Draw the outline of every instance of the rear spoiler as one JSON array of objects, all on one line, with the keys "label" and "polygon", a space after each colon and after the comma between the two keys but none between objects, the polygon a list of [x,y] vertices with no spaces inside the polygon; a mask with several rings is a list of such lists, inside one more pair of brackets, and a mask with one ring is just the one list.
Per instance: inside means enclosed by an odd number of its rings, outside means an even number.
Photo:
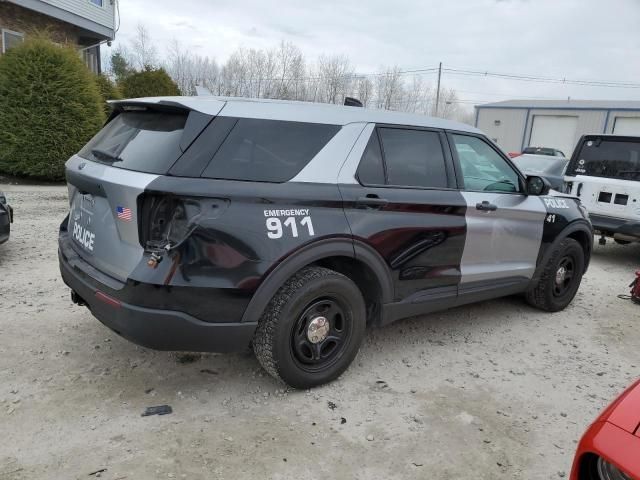
[{"label": "rear spoiler", "polygon": [[120,100],[109,100],[107,103],[113,107],[114,111],[120,112],[124,111],[128,108],[132,109],[159,108],[196,111],[209,116],[216,116],[222,109],[225,105],[227,101],[211,96],[207,97],[203,96],[196,97],[178,96],[173,97],[151,97]]}]

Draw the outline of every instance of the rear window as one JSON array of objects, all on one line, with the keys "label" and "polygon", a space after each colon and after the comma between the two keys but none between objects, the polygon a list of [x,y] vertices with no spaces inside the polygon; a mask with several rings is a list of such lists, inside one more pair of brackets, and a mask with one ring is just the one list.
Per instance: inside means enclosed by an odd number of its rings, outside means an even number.
[{"label": "rear window", "polygon": [[202,174],[206,178],[252,181],[274,182],[278,183],[288,181],[300,172],[334,136],[341,127],[334,125],[255,119],[239,119]]},{"label": "rear window", "polygon": [[567,172],[570,175],[582,175],[625,180],[640,180],[640,142],[632,141],[600,139],[587,140],[582,145],[581,149],[574,158]]},{"label": "rear window", "polygon": [[86,159],[111,165],[115,167],[149,173],[165,174],[181,154],[180,142],[188,115],[175,113],[152,111],[123,112],[110,121],[102,130],[91,139],[78,155]]}]

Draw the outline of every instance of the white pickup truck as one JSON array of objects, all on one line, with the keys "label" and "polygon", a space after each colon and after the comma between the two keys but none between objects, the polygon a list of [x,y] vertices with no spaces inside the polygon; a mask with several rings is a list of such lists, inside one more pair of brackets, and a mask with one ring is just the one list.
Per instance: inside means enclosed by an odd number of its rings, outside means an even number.
[{"label": "white pickup truck", "polygon": [[565,175],[566,192],[579,197],[588,212],[594,229],[601,235],[600,244],[606,243],[606,237],[611,237],[618,243],[624,244],[640,241],[640,137],[612,135],[585,135],[580,140],[573,154]]}]

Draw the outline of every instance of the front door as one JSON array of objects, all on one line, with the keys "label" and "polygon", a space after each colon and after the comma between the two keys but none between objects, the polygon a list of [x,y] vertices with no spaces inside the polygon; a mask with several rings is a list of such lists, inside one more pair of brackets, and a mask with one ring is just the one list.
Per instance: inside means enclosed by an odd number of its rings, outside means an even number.
[{"label": "front door", "polygon": [[467,206],[466,217],[467,228],[461,270],[460,294],[480,288],[499,288],[530,281],[534,273],[541,242],[546,210],[540,197],[526,195],[524,191],[524,181],[506,157],[481,136],[451,133],[449,139],[458,169],[461,190]]}]

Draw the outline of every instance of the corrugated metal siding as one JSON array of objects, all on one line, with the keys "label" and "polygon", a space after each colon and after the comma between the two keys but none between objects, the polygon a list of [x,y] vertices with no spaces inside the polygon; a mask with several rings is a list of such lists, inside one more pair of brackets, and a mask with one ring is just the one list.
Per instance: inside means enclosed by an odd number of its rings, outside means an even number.
[{"label": "corrugated metal siding", "polygon": [[[578,117],[578,121],[573,145],[575,146],[582,135],[587,134],[593,134],[602,133],[604,126],[606,115],[606,111],[578,110],[549,110],[537,109],[531,111],[531,115],[542,116],[546,115],[557,116],[573,116]],[[533,122],[531,118],[525,134],[525,140],[524,147],[529,146],[529,141]],[[566,155],[570,156],[572,152],[565,152]]]},{"label": "corrugated metal siding", "polygon": [[114,30],[114,11],[115,5],[109,0],[103,0],[103,6],[99,7],[88,0],[40,0],[43,2],[70,12]]},{"label": "corrugated metal siding", "polygon": [[[480,108],[478,111],[478,118],[477,127],[484,132],[487,136],[495,141],[505,152],[515,151],[519,152],[521,148],[522,136],[525,126],[527,114],[527,109],[502,109],[496,108],[486,109]],[[499,121],[499,125],[496,125],[496,121]]]},{"label": "corrugated metal siding", "polygon": [[640,118],[640,111],[632,112],[634,111],[619,111],[611,110],[609,116],[605,133],[612,134],[614,126],[616,117],[627,117]]}]

